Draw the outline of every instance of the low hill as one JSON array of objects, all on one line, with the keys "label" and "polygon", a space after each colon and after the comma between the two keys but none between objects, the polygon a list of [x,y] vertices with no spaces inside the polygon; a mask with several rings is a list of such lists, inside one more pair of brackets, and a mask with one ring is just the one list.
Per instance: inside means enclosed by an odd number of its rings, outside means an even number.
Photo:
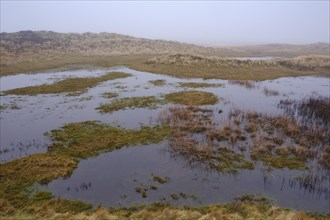
[{"label": "low hill", "polygon": [[1,57],[0,62],[0,75],[54,68],[67,65],[86,64],[102,66],[127,65],[146,62],[145,61],[158,55],[190,54],[200,56],[227,57],[257,57],[264,56],[287,57],[292,57],[304,55],[329,55],[329,44],[323,43],[319,43],[307,45],[289,45],[279,44],[248,46],[232,47],[207,47],[173,41],[155,40],[140,38],[113,33],[60,33],[49,31],[22,31],[14,33],[0,33],[0,53]]}]

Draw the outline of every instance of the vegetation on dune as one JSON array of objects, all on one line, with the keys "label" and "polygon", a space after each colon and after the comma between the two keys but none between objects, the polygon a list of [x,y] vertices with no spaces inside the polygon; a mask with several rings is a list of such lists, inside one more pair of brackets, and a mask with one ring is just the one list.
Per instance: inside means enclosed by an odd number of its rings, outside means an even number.
[{"label": "vegetation on dune", "polygon": [[219,101],[217,97],[213,94],[208,92],[198,91],[181,91],[183,92],[178,92],[172,93],[165,95],[165,100],[172,103],[177,104],[189,105],[193,106],[202,105],[213,105],[215,104]]},{"label": "vegetation on dune", "polygon": [[115,79],[128,77],[132,75],[131,74],[116,72],[112,72],[98,77],[74,78],[70,78],[59,81],[52,84],[46,84],[38,86],[32,86],[14,89],[5,91],[4,94],[7,95],[13,94],[18,95],[31,95],[48,94],[68,92],[75,94],[77,93],[79,94],[85,92],[89,88],[93,87],[102,82]]}]

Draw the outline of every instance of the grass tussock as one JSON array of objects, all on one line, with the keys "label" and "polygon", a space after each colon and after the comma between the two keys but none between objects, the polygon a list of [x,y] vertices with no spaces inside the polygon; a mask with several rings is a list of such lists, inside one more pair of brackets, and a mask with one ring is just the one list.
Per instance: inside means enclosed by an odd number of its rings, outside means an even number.
[{"label": "grass tussock", "polygon": [[165,100],[172,103],[176,104],[180,104],[192,106],[205,105],[213,105],[217,103],[218,101],[218,97],[213,94],[208,92],[198,91],[181,91],[183,92],[178,92],[172,93],[165,95]]},{"label": "grass tussock", "polygon": [[58,82],[51,84],[46,84],[38,86],[32,86],[20,88],[9,90],[4,92],[5,95],[15,94],[16,95],[33,95],[46,94],[61,93],[66,92],[75,94],[75,92],[79,94],[85,92],[89,88],[94,87],[98,84],[105,81],[128,77],[132,75],[131,74],[116,72],[113,72],[97,77],[75,78],[71,78],[62,80]]}]

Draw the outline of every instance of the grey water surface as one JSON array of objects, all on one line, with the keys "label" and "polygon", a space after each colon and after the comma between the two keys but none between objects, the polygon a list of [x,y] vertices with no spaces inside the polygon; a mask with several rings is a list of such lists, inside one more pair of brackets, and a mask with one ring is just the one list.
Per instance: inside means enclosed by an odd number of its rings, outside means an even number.
[{"label": "grey water surface", "polygon": [[[1,109],[0,120],[0,164],[39,152],[47,152],[47,148],[51,142],[44,133],[60,127],[66,123],[97,120],[107,123],[113,123],[129,129],[138,129],[142,124],[153,125],[157,123],[157,115],[171,104],[164,105],[152,110],[146,109],[127,109],[107,114],[102,114],[96,109],[100,104],[109,103],[113,100],[102,97],[104,92],[117,92],[120,98],[138,96],[156,96],[160,98],[168,93],[186,90],[197,90],[211,92],[220,98],[219,104],[205,107],[213,109],[216,114],[220,109],[224,112],[216,115],[215,119],[220,123],[225,121],[230,110],[237,109],[266,113],[270,115],[285,113],[277,105],[282,100],[287,99],[300,100],[310,96],[329,96],[330,84],[329,78],[309,76],[301,77],[288,77],[257,82],[255,88],[250,89],[222,80],[186,79],[157,74],[142,72],[121,66],[113,68],[40,73],[34,74],[22,74],[0,78],[1,92],[11,89],[29,86],[51,83],[70,77],[98,76],[112,71],[131,73],[132,77],[106,81],[78,96],[69,96],[65,93],[33,96],[19,96],[13,95],[1,96],[1,105],[6,107]],[[306,171],[280,170],[274,170],[266,175],[261,165],[252,171],[242,171],[237,174],[223,174],[196,167],[191,167],[179,158],[173,158],[166,150],[168,146],[167,140],[161,143],[145,146],[135,146],[118,150],[81,161],[70,177],[53,181],[47,185],[37,186],[41,189],[50,191],[56,196],[72,199],[79,199],[96,205],[101,204],[105,206],[116,206],[156,202],[162,201],[180,205],[198,205],[229,202],[238,196],[246,194],[261,194],[270,198],[272,202],[281,206],[295,209],[322,212],[330,212],[330,178],[326,179],[317,188],[312,190],[303,186],[295,181],[296,177],[304,175]],[[221,88],[183,88],[179,86],[179,82],[203,82],[224,84]],[[138,187],[147,188],[151,186],[157,186],[156,190],[148,190],[146,199],[134,190]],[[153,175],[168,178],[168,183],[163,184],[153,181]],[[148,81],[160,79],[167,81],[164,86],[155,86]],[[268,96],[263,92],[264,88],[279,92],[274,96]],[[170,195],[185,195],[175,199]]]}]

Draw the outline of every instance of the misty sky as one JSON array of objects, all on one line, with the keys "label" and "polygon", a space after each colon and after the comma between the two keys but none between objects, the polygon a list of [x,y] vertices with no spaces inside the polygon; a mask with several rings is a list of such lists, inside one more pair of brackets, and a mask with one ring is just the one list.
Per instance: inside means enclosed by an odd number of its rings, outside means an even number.
[{"label": "misty sky", "polygon": [[329,42],[329,13],[330,8],[329,0],[321,1],[236,1],[232,2],[226,1],[160,1],[154,2],[130,1],[13,1],[1,0],[1,32],[14,32],[24,30],[49,30],[59,32],[112,32],[147,38],[171,40],[202,44],[216,44],[220,45],[229,44],[285,43],[301,44],[319,42]]}]

